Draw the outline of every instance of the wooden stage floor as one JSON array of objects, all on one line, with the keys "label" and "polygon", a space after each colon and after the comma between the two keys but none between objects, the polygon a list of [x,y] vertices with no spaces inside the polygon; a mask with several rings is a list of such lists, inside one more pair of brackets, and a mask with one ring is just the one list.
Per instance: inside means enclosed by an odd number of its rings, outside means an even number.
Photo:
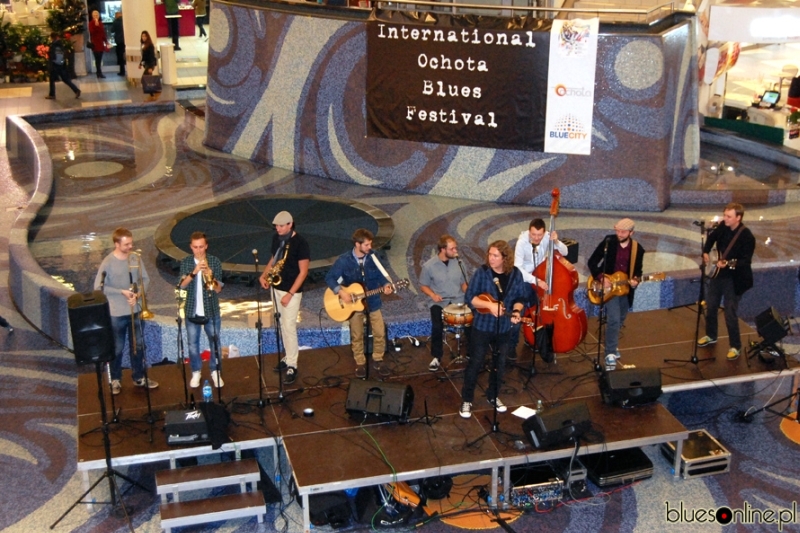
[{"label": "wooden stage floor", "polygon": [[[429,349],[403,344],[402,350],[385,356],[393,374],[384,380],[411,385],[415,398],[410,420],[429,414],[442,417],[433,424],[376,423],[348,416],[345,409],[349,380],[353,379],[354,363],[348,346],[302,351],[297,382],[286,390],[285,400],[278,403],[278,374],[272,371],[278,359],[274,353],[263,356],[264,397],[271,401],[263,410],[239,403],[259,399],[257,356],[223,360],[223,401],[231,403],[232,422],[228,434],[238,449],[268,446],[282,441],[302,494],[376,483],[396,474],[402,479],[477,470],[548,459],[571,454],[571,450],[541,451],[532,448],[523,434],[521,419],[510,413],[519,405],[534,407],[539,399],[548,407],[567,401],[585,400],[591,414],[592,432],[579,453],[637,446],[685,438],[686,430],[660,403],[628,409],[604,405],[599,397],[598,376],[593,367],[597,353],[596,320],[591,319],[586,340],[574,352],[558,355],[556,363],[535,362],[535,373],[529,381],[531,358],[528,348],[520,344],[515,361],[509,363],[500,396],[510,411],[497,417],[504,433],[492,433],[491,407],[483,395],[489,372],[480,375],[472,419],[464,420],[458,416],[463,366],[449,366],[450,355],[445,356],[445,370],[428,372]],[[629,314],[620,342],[623,364],[660,368],[664,392],[692,389],[767,378],[779,372],[798,373],[796,361],[780,359],[770,365],[744,354],[735,361],[726,361],[727,339],[722,319],[719,343],[709,348],[697,348],[697,356],[714,359],[692,365],[696,315],[692,307]],[[150,376],[161,383],[151,394],[152,411],[158,416],[152,444],[147,424],[136,422],[136,428],[112,427],[111,452],[114,465],[133,464],[212,452],[209,447],[167,446],[163,426],[163,412],[179,408],[185,397],[181,366],[166,365],[150,368]],[[101,433],[82,434],[101,424],[95,372],[80,375],[78,387],[79,470],[105,468]],[[145,390],[133,387],[127,369],[123,376],[123,392],[114,399],[123,419],[143,420],[147,413]],[[743,322],[741,327],[743,343],[758,339],[756,333]],[[315,410],[312,417],[302,415],[306,407]],[[104,375],[107,406],[110,410],[110,397]],[[668,358],[687,361],[666,364]],[[480,438],[475,446],[466,445]]]}]

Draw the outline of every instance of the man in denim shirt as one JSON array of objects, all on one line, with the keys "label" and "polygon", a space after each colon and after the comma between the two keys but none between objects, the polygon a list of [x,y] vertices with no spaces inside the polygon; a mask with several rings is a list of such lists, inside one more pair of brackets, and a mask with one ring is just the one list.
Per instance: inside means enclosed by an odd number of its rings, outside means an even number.
[{"label": "man in denim shirt", "polygon": [[[354,248],[340,256],[328,272],[325,279],[327,285],[346,304],[352,303],[354,299],[352,293],[342,288],[357,283],[366,286],[366,292],[383,287],[383,294],[389,294],[393,291],[391,283],[376,265],[372,248],[373,235],[368,229],[357,229],[352,236]],[[385,327],[381,312],[381,298],[379,293],[366,298],[365,305],[369,315],[374,344],[373,358],[375,362],[375,368],[383,375],[388,375],[388,370],[382,364],[386,346]],[[364,336],[365,312],[356,312],[349,319],[352,349],[356,365],[356,377],[361,378],[366,377],[366,363]]]},{"label": "man in denim shirt", "polygon": [[[470,359],[464,375],[464,382],[462,390],[462,405],[459,413],[462,418],[470,418],[474,399],[474,393],[479,373],[484,364],[486,354],[490,347],[494,347],[493,356],[498,356],[492,363],[496,371],[495,379],[490,379],[486,393],[489,403],[497,408],[497,412],[505,412],[507,408],[498,397],[499,386],[503,378],[506,357],[510,351],[515,349],[518,332],[515,326],[519,324],[527,302],[532,298],[531,286],[524,281],[521,271],[514,266],[514,252],[506,241],[499,240],[490,244],[487,253],[487,264],[477,269],[468,286],[465,296],[465,302],[475,311],[470,342]],[[486,299],[487,295],[501,303]]]}]

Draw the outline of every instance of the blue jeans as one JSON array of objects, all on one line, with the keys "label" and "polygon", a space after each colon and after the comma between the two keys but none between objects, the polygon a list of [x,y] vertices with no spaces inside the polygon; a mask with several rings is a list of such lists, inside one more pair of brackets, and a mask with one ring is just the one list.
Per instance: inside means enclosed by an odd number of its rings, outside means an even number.
[{"label": "blue jeans", "polygon": [[624,323],[626,317],[629,310],[629,306],[628,295],[612,297],[605,305],[607,320],[605,334],[605,354],[611,354],[617,352],[621,327]]},{"label": "blue jeans", "polygon": [[[117,317],[112,316],[111,321],[115,350],[115,358],[110,362],[111,380],[121,380],[123,353],[126,341],[131,342],[131,314]],[[143,347],[142,332],[140,326],[139,313],[134,314],[134,321],[137,326],[135,338],[136,344],[136,349],[134,352],[132,344],[129,344],[130,358],[133,380],[137,381],[144,378],[144,354]]]},{"label": "blue jeans", "polygon": [[204,329],[209,343],[209,347],[211,351],[210,368],[212,371],[217,369],[215,355],[213,350],[214,346],[214,338],[215,332],[219,339],[221,323],[221,319],[218,315],[203,325],[193,323],[187,319],[186,324],[189,357],[191,368],[193,372],[198,372],[202,370],[202,362],[199,349],[200,345],[200,335],[201,329]]}]

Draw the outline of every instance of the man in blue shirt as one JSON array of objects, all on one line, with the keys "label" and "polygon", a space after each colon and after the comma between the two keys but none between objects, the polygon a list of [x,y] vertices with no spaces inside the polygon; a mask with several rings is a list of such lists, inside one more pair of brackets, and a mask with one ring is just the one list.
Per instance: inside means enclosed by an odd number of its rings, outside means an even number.
[{"label": "man in blue shirt", "polygon": [[464,382],[462,390],[462,405],[459,413],[462,418],[470,418],[474,399],[474,393],[479,372],[483,367],[487,351],[492,347],[495,359],[492,363],[496,370],[494,379],[490,378],[486,394],[489,403],[497,408],[497,412],[505,412],[507,408],[498,397],[499,386],[503,378],[506,357],[510,351],[515,349],[519,331],[514,327],[520,323],[526,304],[532,297],[530,285],[524,281],[521,271],[514,266],[514,252],[506,241],[499,240],[490,244],[487,253],[487,264],[480,267],[473,276],[467,288],[465,299],[469,306],[476,312],[473,320],[470,344],[470,359],[464,375]]},{"label": "man in blue shirt", "polygon": [[[365,298],[365,312],[356,312],[349,318],[351,346],[356,364],[356,377],[361,378],[366,377],[366,364],[364,330],[366,315],[370,317],[370,326],[373,336],[375,369],[385,376],[389,371],[382,364],[386,346],[385,326],[380,309],[382,304],[380,293],[389,294],[393,291],[391,283],[378,266],[372,248],[373,234],[369,230],[361,228],[354,232],[352,238],[354,246],[352,250],[340,255],[325,277],[327,286],[346,304],[353,303],[364,290],[370,291],[382,288],[380,292]],[[362,288],[347,287],[355,283],[361,284]]]}]

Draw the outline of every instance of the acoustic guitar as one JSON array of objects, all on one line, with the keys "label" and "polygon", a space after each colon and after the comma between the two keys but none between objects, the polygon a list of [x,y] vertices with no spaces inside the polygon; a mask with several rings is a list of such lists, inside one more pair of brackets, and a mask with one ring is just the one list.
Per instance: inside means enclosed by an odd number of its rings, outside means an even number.
[{"label": "acoustic guitar", "polygon": [[[481,300],[491,303],[496,307],[498,303],[498,300],[494,299],[490,294],[486,293],[482,293],[476,296]],[[534,325],[534,320],[528,317],[520,316],[520,322],[526,324],[532,328]],[[476,308],[476,311],[482,314],[489,314],[493,312],[489,309],[481,308]],[[501,302],[500,305],[504,315],[506,311],[505,307]],[[544,326],[540,323],[536,329],[540,329]]]},{"label": "acoustic guitar", "polygon": [[[592,276],[589,277],[587,285],[588,291],[588,298],[592,304],[597,305],[607,302],[614,297],[627,295],[630,290],[630,281],[626,273],[620,271],[606,276],[611,281],[611,287],[604,290],[604,286],[603,282],[595,280]],[[638,281],[641,283],[651,281],[663,281],[666,277],[666,273],[661,272],[650,275],[644,276]]]},{"label": "acoustic guitar", "polygon": [[[324,307],[330,318],[338,322],[343,322],[347,320],[356,312],[364,311],[365,307],[363,301],[366,298],[383,292],[383,286],[379,288],[365,292],[363,286],[359,283],[354,283],[350,285],[342,287],[340,291],[344,291],[348,293],[353,297],[353,301],[349,303],[344,302],[340,297],[329,288],[326,289],[323,298]],[[393,285],[393,290],[396,292],[401,289],[408,287],[410,283],[408,279],[397,280]]]},{"label": "acoustic guitar", "polygon": [[722,260],[722,266],[718,265],[719,259],[719,252],[716,250],[712,250],[709,254],[709,262],[705,265],[706,277],[710,279],[716,278],[723,269],[728,268],[732,270],[736,268],[737,259],[726,260]]}]

